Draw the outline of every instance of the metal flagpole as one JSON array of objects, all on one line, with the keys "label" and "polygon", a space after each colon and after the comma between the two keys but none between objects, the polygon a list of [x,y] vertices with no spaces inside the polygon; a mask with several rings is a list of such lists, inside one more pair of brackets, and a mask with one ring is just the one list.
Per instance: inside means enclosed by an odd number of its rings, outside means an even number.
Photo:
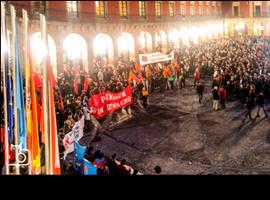
[{"label": "metal flagpole", "polygon": [[[50,144],[49,123],[49,118],[48,113],[49,115],[48,102],[48,77],[47,60],[47,56],[45,55],[43,55],[42,61],[43,77],[43,101],[44,105],[42,105],[43,107],[44,113],[43,111],[44,118],[44,122],[45,150],[45,156],[46,170],[46,174],[51,174],[51,170],[50,163],[51,162],[50,155]],[[40,15],[40,26],[41,32],[42,48],[44,48],[46,53],[44,54],[47,54],[46,41],[46,25],[45,18],[41,13]]]},{"label": "metal flagpole", "polygon": [[[16,103],[16,68],[15,64],[16,60],[15,49],[16,31],[16,25],[15,27],[16,18],[16,14],[14,6],[11,5],[10,7],[11,13],[11,19],[12,37],[12,61],[13,79],[13,84],[14,100],[13,98],[14,106],[14,129],[15,147],[15,158],[16,158],[19,152],[17,151],[20,149],[16,148],[19,146],[18,128],[18,115]],[[16,175],[20,174],[19,169],[18,161],[19,160],[15,159],[16,165]]]},{"label": "metal flagpole", "polygon": [[[24,60],[25,78],[25,91],[26,89],[25,96],[25,100],[27,106],[28,104],[28,91],[29,87],[28,83],[29,83],[27,79],[29,76],[27,74],[27,68],[29,67],[28,62],[29,64],[28,49],[28,21],[27,10],[26,12],[23,8],[22,14],[23,12],[23,24],[24,40],[23,46],[24,44],[23,50],[24,48]],[[28,156],[28,159],[30,164],[28,170],[28,172],[31,176],[32,172],[32,166],[31,151]],[[28,130],[27,123],[26,124],[26,130]],[[28,113],[26,115],[27,117],[25,118],[28,118]],[[26,113],[28,109],[26,107]]]},{"label": "metal flagpole", "polygon": [[7,44],[7,40],[6,35],[8,34],[5,25],[5,6],[3,2],[1,2],[1,43],[3,42],[5,46],[6,49],[2,49],[1,47],[1,64],[3,71],[3,82],[4,100],[4,108],[5,126],[5,167],[5,174],[8,175],[9,175],[9,147],[8,132],[8,128],[7,109],[7,103],[6,84],[6,80],[5,76],[6,72],[5,73],[6,62],[5,64],[6,56],[6,51],[8,51]]}]

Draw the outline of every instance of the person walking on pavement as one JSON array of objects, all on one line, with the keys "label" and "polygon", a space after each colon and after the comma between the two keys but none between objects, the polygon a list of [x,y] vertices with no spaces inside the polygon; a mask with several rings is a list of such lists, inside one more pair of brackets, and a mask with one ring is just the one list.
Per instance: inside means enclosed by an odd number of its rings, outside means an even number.
[{"label": "person walking on pavement", "polygon": [[142,89],[142,96],[143,102],[143,106],[145,109],[147,104],[148,98],[148,96],[149,94],[146,87],[144,86]]},{"label": "person walking on pavement", "polygon": [[219,95],[218,88],[219,87],[215,86],[212,92],[213,100],[213,109],[217,111],[219,106]]},{"label": "person walking on pavement", "polygon": [[196,91],[197,89],[198,99],[199,97],[199,102],[201,105],[203,96],[204,87],[201,82],[199,82]]},{"label": "person walking on pavement", "polygon": [[256,102],[258,107],[256,119],[258,117],[260,117],[259,113],[261,108],[263,109],[265,116],[265,117],[269,117],[268,116],[264,107],[264,95],[262,91],[261,91],[258,96],[257,98],[257,102]]},{"label": "person walking on pavement", "polygon": [[245,115],[245,117],[249,116],[249,119],[254,119],[251,117],[251,113],[254,106],[254,97],[253,99],[252,95],[249,95],[247,98],[246,103],[247,111]]},{"label": "person walking on pavement", "polygon": [[220,97],[220,101],[222,109],[225,109],[226,108],[225,104],[226,96],[227,98],[227,93],[223,86],[221,86],[219,90]]},{"label": "person walking on pavement", "polygon": [[186,77],[185,72],[183,68],[180,69],[180,74],[179,78],[180,82],[180,89],[185,88],[185,77],[186,79],[185,75]]},{"label": "person walking on pavement", "polygon": [[194,84],[193,85],[195,89],[197,83],[199,82],[201,78],[201,74],[198,67],[197,67],[194,72]]}]

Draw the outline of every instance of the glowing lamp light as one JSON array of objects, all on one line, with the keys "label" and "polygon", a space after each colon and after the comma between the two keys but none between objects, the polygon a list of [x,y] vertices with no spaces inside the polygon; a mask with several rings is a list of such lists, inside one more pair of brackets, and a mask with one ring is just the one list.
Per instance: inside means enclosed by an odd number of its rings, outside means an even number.
[{"label": "glowing lamp light", "polygon": [[236,24],[235,29],[239,31],[244,29],[245,28],[245,24],[243,23],[238,23],[240,24]]},{"label": "glowing lamp light", "polygon": [[170,30],[169,36],[169,40],[172,42],[177,43],[179,38],[178,35],[178,34],[176,30],[172,30],[171,32]]},{"label": "glowing lamp light", "polygon": [[219,32],[222,33],[223,31],[223,24],[221,23],[219,23],[218,28]]},{"label": "glowing lamp light", "polygon": [[185,27],[181,29],[180,33],[180,37],[183,39],[188,39],[189,35],[188,31],[189,33],[188,28]]},{"label": "glowing lamp light", "polygon": [[47,52],[45,44],[43,43],[40,37],[34,37],[36,38],[31,38],[30,43],[31,41],[31,49],[35,58],[38,62],[39,63],[40,63],[43,57],[46,56]]},{"label": "glowing lamp light", "polygon": [[144,47],[145,47],[145,40],[146,42],[145,36],[146,35],[142,34],[139,39],[140,44]]},{"label": "glowing lamp light", "polygon": [[82,52],[82,47],[80,42],[78,42],[77,38],[73,37],[70,37],[65,43],[65,48],[64,48],[67,53],[67,55],[70,59],[74,59],[81,58]]},{"label": "glowing lamp light", "polygon": [[195,26],[191,27],[190,32],[190,36],[192,41],[196,43],[198,42],[198,31],[197,27],[193,27]]},{"label": "glowing lamp light", "polygon": [[106,53],[106,45],[105,38],[101,37],[99,37],[95,39],[94,44],[94,48],[95,48],[98,55],[102,55]]},{"label": "glowing lamp light", "polygon": [[161,39],[159,35],[158,36],[157,34],[155,38],[158,43],[162,40]]},{"label": "glowing lamp light", "polygon": [[131,45],[132,45],[131,41],[128,37],[128,36],[124,34],[122,35],[118,38],[118,46],[120,51],[124,51],[125,52],[129,50],[130,48],[131,50]]},{"label": "glowing lamp light", "polygon": [[179,35],[179,36],[182,40],[184,44],[189,45],[189,35],[190,33],[188,28],[186,27],[184,27],[180,30]]},{"label": "glowing lamp light", "polygon": [[199,37],[204,40],[206,36],[206,31],[205,27],[201,26],[199,28]]}]

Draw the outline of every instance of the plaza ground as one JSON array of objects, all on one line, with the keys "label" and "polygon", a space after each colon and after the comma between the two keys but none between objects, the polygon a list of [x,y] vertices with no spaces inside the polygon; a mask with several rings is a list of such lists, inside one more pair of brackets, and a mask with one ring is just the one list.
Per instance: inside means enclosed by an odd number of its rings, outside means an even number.
[{"label": "plaza ground", "polygon": [[[267,140],[267,136],[270,132],[270,122],[269,118],[265,118],[261,110],[261,117],[254,120],[250,120],[243,115],[246,111],[245,106],[238,101],[228,102],[225,110],[213,111],[212,106],[210,81],[205,82],[205,92],[202,105],[198,103],[198,99],[194,89],[191,87],[192,81],[190,78],[187,82],[188,87],[180,91],[179,89],[173,93],[166,91],[165,96],[157,91],[150,95],[150,103],[145,112],[133,111],[132,117],[124,117],[119,121],[120,117],[115,123],[111,123],[111,127],[106,132],[99,131],[97,140],[92,143],[95,149],[101,149],[107,156],[116,153],[118,157],[126,159],[128,164],[137,169],[144,174],[155,174],[154,167],[158,165],[162,170],[161,174],[270,174],[270,145]],[[86,136],[81,139],[81,144],[88,144],[90,136]],[[270,114],[270,106],[268,102],[266,105],[268,114]],[[257,108],[252,113],[253,117],[256,117]]]}]

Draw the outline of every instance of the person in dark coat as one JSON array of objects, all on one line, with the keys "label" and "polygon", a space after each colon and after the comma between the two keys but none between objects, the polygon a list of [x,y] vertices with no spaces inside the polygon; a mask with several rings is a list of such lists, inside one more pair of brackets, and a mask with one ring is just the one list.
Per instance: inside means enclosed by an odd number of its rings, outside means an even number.
[{"label": "person in dark coat", "polygon": [[198,97],[199,99],[199,103],[203,102],[202,101],[203,95],[204,87],[201,82],[199,82],[196,90],[197,90]]},{"label": "person in dark coat", "polygon": [[265,116],[265,117],[269,117],[268,116],[264,107],[264,95],[262,91],[261,91],[258,96],[257,98],[257,102],[256,102],[258,107],[257,114],[256,118],[257,117],[260,117],[259,113],[261,108],[263,109]]},{"label": "person in dark coat", "polygon": [[249,119],[253,119],[251,116],[252,109],[254,108],[254,97],[253,99],[252,95],[249,95],[247,98],[246,103],[247,111],[245,115],[245,117],[249,116]]}]

